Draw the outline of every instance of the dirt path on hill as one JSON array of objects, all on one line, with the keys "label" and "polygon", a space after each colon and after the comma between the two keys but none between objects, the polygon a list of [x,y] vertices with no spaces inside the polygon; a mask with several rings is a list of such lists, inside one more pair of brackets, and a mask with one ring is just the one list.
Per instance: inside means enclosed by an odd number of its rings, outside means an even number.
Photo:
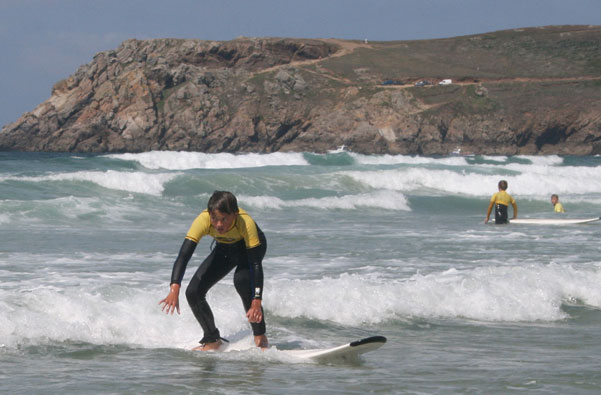
[{"label": "dirt path on hill", "polygon": [[[308,60],[294,60],[294,56],[289,63],[274,66],[258,71],[253,74],[258,74],[265,73],[292,66],[301,66],[316,65],[318,71],[308,69],[304,69],[304,71],[315,74],[343,83],[351,85],[356,83],[348,78],[341,77],[334,74],[330,71],[319,66],[319,63],[327,59],[345,56],[352,53],[359,48],[374,48],[368,43],[357,41],[352,41],[337,39],[321,39],[321,41],[337,45],[341,49],[325,58],[312,59]],[[536,78],[521,77],[513,78],[485,79],[487,78],[468,81],[453,81],[451,85],[459,85],[464,86],[468,85],[489,84],[496,84],[516,82],[526,83],[531,82],[556,82],[587,81],[601,80],[601,76],[585,76],[581,77],[558,77]],[[383,89],[407,89],[415,86],[413,82],[406,84],[397,84],[385,85],[377,84],[376,86]],[[437,85],[438,81],[433,78],[433,84],[422,87],[427,88]],[[423,79],[419,79],[414,82],[416,82]]]},{"label": "dirt path on hill", "polygon": [[[521,83],[536,82],[563,82],[586,81],[590,81],[601,80],[601,76],[585,76],[583,77],[557,77],[535,78],[528,78],[524,77],[512,78],[488,79],[481,79],[470,81],[454,81],[449,85],[459,85],[461,86],[487,84],[496,84],[517,82]],[[414,83],[408,84],[376,85],[379,87],[385,89],[403,89],[415,87]],[[431,85],[426,85],[422,87],[426,89],[438,85],[436,81]]]},{"label": "dirt path on hill", "polygon": [[[304,66],[318,64],[324,60],[331,58],[344,56],[351,53],[358,48],[372,48],[371,45],[360,42],[349,41],[337,39],[321,39],[325,42],[338,45],[340,49],[326,58],[322,58],[306,60],[294,60],[294,56],[289,63],[273,66],[256,72],[254,75],[258,74],[265,73],[292,66]],[[328,78],[348,84],[353,84],[351,80],[333,75],[330,71],[321,68],[321,73],[306,69],[304,71],[324,76]]]}]

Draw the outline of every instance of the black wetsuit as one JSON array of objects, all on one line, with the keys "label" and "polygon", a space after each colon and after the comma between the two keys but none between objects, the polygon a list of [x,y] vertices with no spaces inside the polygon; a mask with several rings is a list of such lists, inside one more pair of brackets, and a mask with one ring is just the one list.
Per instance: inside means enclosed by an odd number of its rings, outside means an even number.
[{"label": "black wetsuit", "polygon": [[496,204],[495,205],[495,224],[506,224],[509,222],[508,219],[508,206],[498,203]]},{"label": "black wetsuit", "polygon": [[[504,190],[498,190],[500,191],[492,195],[490,202],[490,206],[494,204],[495,218],[495,224],[508,224],[508,207],[510,203],[513,206],[514,212],[514,217],[517,213],[517,207],[515,201],[515,199]],[[489,210],[493,207],[489,206]],[[490,214],[490,211],[487,213]]]},{"label": "black wetsuit", "polygon": [[[234,284],[237,291],[242,300],[245,312],[250,309],[253,298],[255,283],[255,275],[257,270],[263,270],[259,267],[266,251],[266,238],[258,228],[261,245],[247,251],[243,240],[233,244],[216,243],[216,246],[196,271],[187,288],[185,294],[189,305],[204,332],[204,336],[200,343],[214,342],[220,338],[219,330],[216,328],[212,312],[206,300],[206,295],[209,289],[228,274],[235,267]],[[260,323],[251,323],[253,334],[257,336],[265,334],[266,329],[264,317]],[[252,263],[249,262],[249,255],[253,255]]]},{"label": "black wetsuit", "polygon": [[[206,300],[206,295],[209,289],[235,268],[234,279],[234,284],[237,291],[242,300],[245,311],[249,311],[253,299],[262,299],[263,277],[262,261],[265,255],[267,246],[265,235],[257,225],[241,210],[245,217],[239,216],[232,229],[232,233],[239,233],[247,237],[232,243],[216,242],[215,246],[197,270],[190,282],[185,293],[189,305],[195,317],[204,331],[204,335],[200,343],[210,343],[220,339],[220,333],[216,327],[213,314]],[[198,240],[204,233],[213,235],[214,228],[198,231],[197,223],[206,224],[206,211],[197,218],[191,229],[197,229],[188,232],[173,267],[171,283],[181,284],[188,263],[197,245]],[[264,313],[260,323],[251,323],[253,334],[257,336],[265,334],[266,330]],[[247,248],[248,238],[246,230],[246,224],[252,231],[252,241],[259,244],[251,248]]]}]

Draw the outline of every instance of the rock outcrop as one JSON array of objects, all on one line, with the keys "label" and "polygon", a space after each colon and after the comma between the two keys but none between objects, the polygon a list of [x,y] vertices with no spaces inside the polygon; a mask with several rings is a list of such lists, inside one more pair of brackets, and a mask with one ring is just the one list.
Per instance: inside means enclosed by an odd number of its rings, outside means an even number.
[{"label": "rock outcrop", "polygon": [[[152,150],[175,150],[221,152],[325,151],[343,144],[355,152],[374,153],[444,155],[461,146],[464,152],[487,154],[565,154],[582,155],[601,154],[601,28],[573,26],[502,32],[444,40],[366,44],[358,41],[242,38],[226,42],[175,39],[127,40],[117,50],[100,53],[68,78],[55,84],[50,98],[0,131],[0,150],[91,152],[136,152]],[[414,81],[431,80],[435,85],[414,86]],[[452,85],[436,85],[442,78],[453,78]],[[582,49],[576,55],[572,46]]]}]

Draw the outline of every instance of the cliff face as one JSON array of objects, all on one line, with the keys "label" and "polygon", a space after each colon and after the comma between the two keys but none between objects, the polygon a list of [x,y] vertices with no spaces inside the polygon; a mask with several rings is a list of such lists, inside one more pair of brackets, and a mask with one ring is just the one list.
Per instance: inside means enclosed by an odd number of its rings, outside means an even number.
[{"label": "cliff face", "polygon": [[[601,28],[572,26],[502,32],[444,40],[368,43],[337,40],[263,39],[239,39],[227,42],[163,39],[124,42],[117,50],[100,53],[70,77],[54,85],[51,98],[0,131],[0,150],[110,152],[161,150],[189,150],[211,152],[323,151],[344,144],[354,151],[366,153],[447,154],[460,145],[464,152],[488,154],[569,154],[584,155],[601,153]],[[436,85],[443,78],[453,78],[452,85]],[[430,80],[434,85],[413,86],[418,80]]]}]

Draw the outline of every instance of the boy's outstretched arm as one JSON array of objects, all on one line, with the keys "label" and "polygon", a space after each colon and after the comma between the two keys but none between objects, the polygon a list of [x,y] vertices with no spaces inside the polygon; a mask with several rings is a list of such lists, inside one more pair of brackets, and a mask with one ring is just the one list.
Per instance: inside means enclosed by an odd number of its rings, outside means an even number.
[{"label": "boy's outstretched arm", "polygon": [[162,310],[169,314],[173,314],[174,310],[180,313],[179,304],[179,293],[183,277],[188,263],[198,243],[186,238],[181,247],[178,256],[175,261],[173,267],[169,294],[162,300],[158,303],[162,306]]},{"label": "boy's outstretched arm", "polygon": [[494,205],[494,201],[491,201],[488,207],[488,208],[485,220],[484,221],[485,224],[488,223],[490,215],[492,211]]}]

